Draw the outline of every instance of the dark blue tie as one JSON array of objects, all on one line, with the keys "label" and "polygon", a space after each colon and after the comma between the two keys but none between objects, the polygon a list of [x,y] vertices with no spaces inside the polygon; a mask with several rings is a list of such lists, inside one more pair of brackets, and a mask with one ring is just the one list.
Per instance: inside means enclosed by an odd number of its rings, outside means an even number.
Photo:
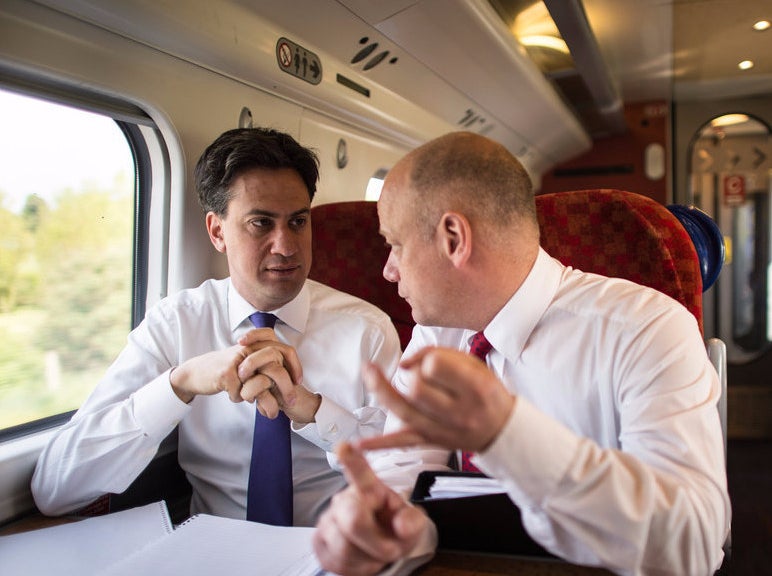
[{"label": "dark blue tie", "polygon": [[[290,421],[282,410],[274,420],[263,416],[256,410],[247,499],[247,520],[280,526],[291,526],[293,522],[292,458],[290,442]],[[257,327],[274,327],[277,317],[270,313],[256,312],[250,316],[250,321]]]}]

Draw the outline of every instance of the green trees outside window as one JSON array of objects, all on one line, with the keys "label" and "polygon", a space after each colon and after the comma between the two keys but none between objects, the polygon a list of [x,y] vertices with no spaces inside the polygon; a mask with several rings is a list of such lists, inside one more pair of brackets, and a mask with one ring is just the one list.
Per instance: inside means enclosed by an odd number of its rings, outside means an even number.
[{"label": "green trees outside window", "polygon": [[3,165],[0,174],[0,430],[78,408],[125,343],[131,324],[131,309],[134,202],[134,163],[127,141],[116,123],[110,118],[0,91],[0,156]]}]

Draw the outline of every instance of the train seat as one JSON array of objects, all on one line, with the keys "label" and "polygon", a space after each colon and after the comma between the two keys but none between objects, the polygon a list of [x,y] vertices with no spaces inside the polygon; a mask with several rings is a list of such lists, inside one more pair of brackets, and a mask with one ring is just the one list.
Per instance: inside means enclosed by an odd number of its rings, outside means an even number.
[{"label": "train seat", "polygon": [[[542,247],[565,264],[584,271],[628,279],[664,292],[683,304],[695,317],[701,330],[703,277],[700,259],[690,234],[671,210],[644,195],[613,189],[595,189],[539,195],[536,199]],[[373,303],[391,316],[404,346],[409,339],[414,322],[408,304],[399,297],[396,286],[383,278],[382,272],[389,250],[378,234],[379,227],[375,202],[347,201],[319,205],[312,208],[312,219],[314,251],[310,277]],[[714,265],[710,274],[718,275]]]},{"label": "train seat", "polygon": [[657,289],[682,303],[695,317],[702,331],[702,279],[699,258],[689,234],[672,212],[663,205],[643,195],[614,189],[592,189],[541,195],[536,198],[542,246],[553,256],[565,264],[584,271],[626,279]]},{"label": "train seat", "polygon": [[396,284],[388,282],[381,274],[390,250],[380,235],[376,203],[365,201],[345,201],[319,205],[312,207],[313,258],[309,277],[325,284],[363,299],[377,306],[390,316],[398,332],[403,350],[409,341],[414,323],[409,304],[399,296]]}]

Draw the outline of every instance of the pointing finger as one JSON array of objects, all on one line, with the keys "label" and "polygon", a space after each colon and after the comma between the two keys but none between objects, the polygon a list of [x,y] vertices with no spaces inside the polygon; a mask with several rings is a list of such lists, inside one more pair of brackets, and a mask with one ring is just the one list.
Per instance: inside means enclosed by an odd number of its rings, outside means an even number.
[{"label": "pointing finger", "polygon": [[356,447],[362,450],[375,450],[391,448],[405,448],[425,444],[426,440],[423,436],[416,432],[409,430],[399,430],[392,433],[382,435],[363,438],[357,441]]},{"label": "pointing finger", "polygon": [[349,485],[354,487],[363,494],[370,494],[374,488],[378,487],[381,483],[369,465],[362,452],[353,447],[350,443],[344,442],[339,445],[336,451],[339,461],[343,467],[345,476]]}]

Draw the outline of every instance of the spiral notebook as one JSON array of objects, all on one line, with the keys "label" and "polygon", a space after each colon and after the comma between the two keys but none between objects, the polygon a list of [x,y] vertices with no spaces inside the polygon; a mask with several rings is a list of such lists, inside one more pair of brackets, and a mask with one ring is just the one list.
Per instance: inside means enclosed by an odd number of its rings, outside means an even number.
[{"label": "spiral notebook", "polygon": [[324,573],[320,568],[313,553],[312,546],[313,528],[289,527],[276,527],[258,523],[200,514],[192,517],[178,527],[169,535],[159,539],[122,560],[117,561],[102,572],[99,576],[135,576],[139,574],[201,576],[210,576],[214,574],[259,574],[263,576],[313,576]]},{"label": "spiral notebook", "polygon": [[32,576],[92,576],[118,559],[168,537],[174,532],[165,502],[160,501],[151,504],[123,511],[32,531],[0,537],[0,574]]}]

